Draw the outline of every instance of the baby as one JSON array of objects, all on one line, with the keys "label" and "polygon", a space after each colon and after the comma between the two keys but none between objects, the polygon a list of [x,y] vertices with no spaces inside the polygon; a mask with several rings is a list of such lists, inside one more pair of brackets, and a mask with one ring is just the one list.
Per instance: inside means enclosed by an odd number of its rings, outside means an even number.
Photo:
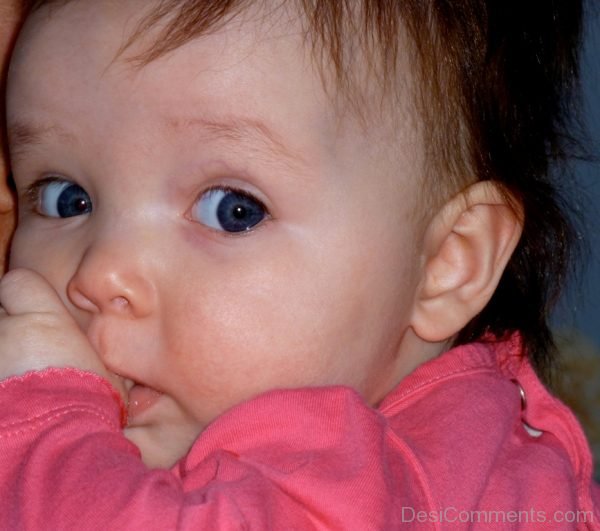
[{"label": "baby", "polygon": [[18,40],[8,80],[7,119],[11,164],[20,210],[7,273],[0,283],[0,348],[1,528],[158,529],[388,529],[408,525],[433,528],[456,524],[599,528],[599,490],[592,484],[589,448],[573,415],[544,389],[531,366],[543,374],[552,351],[547,323],[548,299],[560,286],[567,259],[569,227],[547,176],[549,161],[561,155],[562,103],[567,97],[580,20],[576,2],[517,15],[491,1],[408,1],[306,2],[76,0],[35,2]]}]

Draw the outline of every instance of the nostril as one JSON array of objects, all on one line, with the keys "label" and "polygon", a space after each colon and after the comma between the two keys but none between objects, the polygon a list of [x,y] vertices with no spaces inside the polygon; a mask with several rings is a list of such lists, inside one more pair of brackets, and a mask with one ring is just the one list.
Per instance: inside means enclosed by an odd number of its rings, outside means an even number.
[{"label": "nostril", "polygon": [[98,313],[99,309],[97,305],[78,290],[69,287],[68,292],[68,296],[72,303],[80,309],[94,313]]},{"label": "nostril", "polygon": [[115,297],[110,301],[115,310],[122,310],[126,309],[129,305],[129,302],[125,297],[119,296]]}]

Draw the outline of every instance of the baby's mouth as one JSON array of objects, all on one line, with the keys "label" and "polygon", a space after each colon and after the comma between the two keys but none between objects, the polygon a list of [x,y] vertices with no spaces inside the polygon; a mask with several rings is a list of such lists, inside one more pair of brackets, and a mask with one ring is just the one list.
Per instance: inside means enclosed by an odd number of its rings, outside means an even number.
[{"label": "baby's mouth", "polygon": [[130,426],[143,419],[142,415],[154,405],[160,398],[164,394],[154,389],[141,384],[133,383],[128,392],[128,423]]}]

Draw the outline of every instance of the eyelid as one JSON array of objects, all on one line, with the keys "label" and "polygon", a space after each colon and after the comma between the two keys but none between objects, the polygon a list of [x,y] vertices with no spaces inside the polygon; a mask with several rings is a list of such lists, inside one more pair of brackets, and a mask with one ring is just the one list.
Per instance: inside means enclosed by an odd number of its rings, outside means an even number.
[{"label": "eyelid", "polygon": [[27,187],[24,192],[24,196],[29,204],[33,206],[37,209],[37,205],[40,196],[39,192],[41,188],[49,184],[56,182],[72,182],[67,179],[56,176],[47,176],[36,181]]},{"label": "eyelid", "polygon": [[238,194],[247,196],[251,198],[255,201],[269,214],[269,210],[264,201],[259,198],[256,194],[244,188],[233,185],[225,185],[222,184],[218,185],[212,185],[205,189],[197,196],[195,200],[196,202],[205,195],[209,193],[217,191],[230,192]]}]

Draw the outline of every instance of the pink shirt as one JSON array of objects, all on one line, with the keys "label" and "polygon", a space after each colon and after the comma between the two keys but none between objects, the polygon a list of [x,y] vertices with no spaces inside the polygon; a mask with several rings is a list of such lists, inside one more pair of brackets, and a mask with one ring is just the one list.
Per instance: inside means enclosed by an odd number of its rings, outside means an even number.
[{"label": "pink shirt", "polygon": [[148,470],[141,462],[137,448],[123,437],[124,408],[109,384],[97,376],[70,369],[51,369],[0,382],[0,529],[212,529],[464,529],[600,529],[600,489],[592,481],[592,460],[583,433],[570,411],[546,391],[520,353],[517,337],[506,343],[470,345],[456,348],[425,364],[402,381],[377,409],[368,406],[355,391],[342,387],[272,391],[233,408],[213,422],[198,439],[187,456],[173,470]]}]

